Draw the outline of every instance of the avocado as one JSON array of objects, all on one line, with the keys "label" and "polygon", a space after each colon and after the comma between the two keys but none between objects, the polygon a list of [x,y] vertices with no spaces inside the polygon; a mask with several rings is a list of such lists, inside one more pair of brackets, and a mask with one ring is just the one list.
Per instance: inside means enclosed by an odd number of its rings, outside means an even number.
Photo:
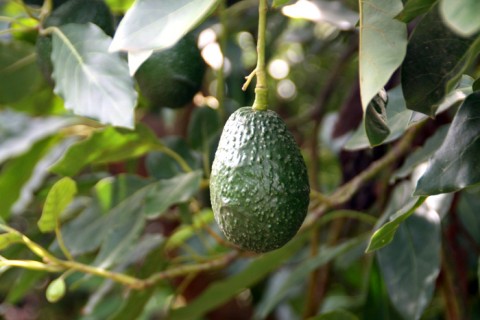
[{"label": "avocado", "polygon": [[[91,22],[100,27],[107,35],[112,36],[114,31],[113,17],[108,7],[103,0],[69,0],[61,5],[52,12],[45,20],[42,27],[45,28],[56,26],[57,27],[71,23],[84,24]],[[50,36],[38,36],[36,44],[37,58],[39,67],[45,78],[51,83],[53,83],[51,76],[53,69],[53,65],[50,58],[52,50],[52,41]]]},{"label": "avocado", "polygon": [[195,38],[192,34],[188,34],[181,39],[172,47],[168,49],[154,52],[141,66],[136,72],[135,76],[142,94],[148,101],[151,111],[158,111],[161,107],[174,108],[179,108],[185,106],[201,88],[202,81],[206,70],[206,66],[196,43]]},{"label": "avocado", "polygon": [[285,244],[296,234],[304,220],[308,209],[310,190],[306,166],[295,140],[280,117],[273,110],[257,111],[249,107],[243,107],[234,112],[225,124],[215,156],[210,179],[210,190],[212,207],[215,219],[228,240],[243,249],[259,253],[270,251],[279,248]]}]

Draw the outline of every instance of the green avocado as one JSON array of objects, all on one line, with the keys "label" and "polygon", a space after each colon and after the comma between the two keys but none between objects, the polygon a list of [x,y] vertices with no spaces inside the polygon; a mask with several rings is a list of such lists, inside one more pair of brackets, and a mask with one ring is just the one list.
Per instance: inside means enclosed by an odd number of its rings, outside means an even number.
[{"label": "green avocado", "polygon": [[[43,24],[43,28],[56,26],[57,27],[71,23],[84,24],[91,22],[100,27],[107,35],[112,36],[114,31],[113,17],[108,7],[103,0],[70,0],[57,7],[45,20]],[[53,83],[51,76],[53,70],[53,66],[51,61],[52,43],[51,37],[47,36],[38,36],[36,44],[37,58],[39,67],[45,78],[51,83]]]},{"label": "green avocado", "polygon": [[225,124],[215,156],[210,179],[210,189],[212,206],[216,220],[228,240],[243,249],[259,253],[270,251],[282,247],[296,234],[304,220],[308,209],[310,187],[305,163],[293,137],[280,117],[274,111],[256,111],[249,107],[243,107],[234,112]]},{"label": "green avocado", "polygon": [[201,88],[202,81],[206,70],[206,65],[197,46],[194,35],[190,34],[178,41],[176,45],[168,49],[155,52],[145,61],[137,71],[135,76],[142,94],[148,101],[151,110],[156,111],[162,107],[173,108],[179,108],[185,106]]}]

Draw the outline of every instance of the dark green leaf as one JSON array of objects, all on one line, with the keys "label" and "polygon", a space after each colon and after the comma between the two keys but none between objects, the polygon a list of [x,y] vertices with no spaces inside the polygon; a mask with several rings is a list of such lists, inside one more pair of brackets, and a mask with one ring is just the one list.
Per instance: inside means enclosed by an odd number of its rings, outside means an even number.
[{"label": "dark green leaf", "polygon": [[129,74],[127,63],[117,54],[107,52],[111,40],[97,25],[90,24],[68,24],[54,30],[52,42],[53,77],[55,81],[55,92],[65,100],[65,107],[78,115],[94,118],[103,123],[129,128],[134,128],[134,109],[136,105],[137,94],[134,88],[134,83]]},{"label": "dark green leaf", "polygon": [[152,219],[158,217],[172,205],[188,201],[192,197],[199,191],[202,175],[202,171],[194,171],[194,172],[183,174],[167,180],[161,180],[156,183],[155,187],[150,190],[146,199],[145,208],[145,213],[148,218]]},{"label": "dark green leaf", "polygon": [[39,80],[39,72],[36,63],[34,48],[29,44],[25,42],[4,42],[0,41],[0,104],[11,103],[21,99],[29,95]]},{"label": "dark green leaf", "polygon": [[386,91],[382,89],[370,102],[367,107],[364,117],[364,122],[365,130],[371,146],[375,146],[380,144],[388,137],[391,132],[387,122],[387,112],[386,110],[388,99]]},{"label": "dark green leaf", "polygon": [[273,2],[272,7],[275,8],[279,7],[286,4],[292,0],[273,0]]},{"label": "dark green leaf", "polygon": [[476,79],[472,86],[473,91],[480,91],[480,78]]},{"label": "dark green leaf", "polygon": [[401,223],[405,221],[409,217],[422,205],[426,198],[424,196],[419,198],[413,198],[401,209],[393,215],[391,217],[390,221],[384,225],[379,229],[375,231],[371,238],[366,251],[368,253],[372,252],[386,246],[394,239],[395,234]]},{"label": "dark green leaf", "polygon": [[38,222],[38,226],[41,232],[49,232],[54,231],[58,223],[58,219],[60,215],[65,209],[72,201],[77,191],[76,183],[68,177],[64,177],[55,183],[50,190],[48,194],[44,205],[42,214],[40,219]]},{"label": "dark green leaf", "polygon": [[363,243],[365,239],[363,238],[355,238],[333,247],[325,247],[319,249],[319,254],[315,257],[308,259],[300,264],[292,271],[279,288],[277,288],[276,293],[268,297],[268,300],[263,302],[262,307],[257,310],[255,316],[259,319],[265,319],[271,312],[285,297],[289,291],[289,290],[294,284],[302,282],[308,277],[311,272],[328,263],[337,257],[358,246]]},{"label": "dark green leaf", "polygon": [[54,117],[34,118],[22,113],[7,110],[0,112],[0,163],[12,157],[17,156],[29,150],[34,143],[47,137],[56,134],[58,130],[72,123],[71,119],[59,118]]},{"label": "dark green leaf", "polygon": [[408,109],[424,113],[430,116],[434,116],[437,109],[444,96],[451,91],[460,78],[464,69],[477,54],[477,48],[480,43],[473,38],[463,38],[457,35],[444,25],[438,11],[438,6],[434,6],[417,26],[410,39],[405,60],[402,66],[402,86]]},{"label": "dark green leaf", "polygon": [[60,160],[50,169],[54,172],[66,176],[72,176],[76,174],[85,166],[89,164],[99,164],[120,161],[140,156],[154,149],[160,144],[153,132],[148,129],[144,126],[138,125],[135,131],[124,129],[109,127],[94,133],[87,139],[80,142],[72,146]]},{"label": "dark green leaf", "polygon": [[402,21],[407,23],[419,16],[424,14],[430,10],[437,0],[408,0],[403,10],[396,18]]},{"label": "dark green leaf", "polygon": [[442,126],[436,130],[434,134],[428,139],[422,147],[416,150],[408,156],[400,168],[394,173],[393,178],[405,178],[419,165],[427,161],[432,154],[439,149],[445,138],[449,129],[450,125],[448,124]]},{"label": "dark green leaf", "polygon": [[[179,174],[184,173],[184,171],[176,160],[162,152],[150,152],[146,157],[146,165],[149,175],[157,179],[166,179],[171,178]],[[190,167],[196,169],[201,167],[200,156],[189,148],[188,144],[181,137],[169,136],[162,140],[162,141],[166,147],[172,150],[182,157]]]},{"label": "dark green leaf", "polygon": [[0,216],[7,218],[10,214],[12,206],[18,199],[24,186],[30,179],[38,162],[42,159],[58,140],[58,137],[54,137],[46,138],[36,143],[29,151],[18,157],[10,160],[8,163],[3,166],[0,175],[0,192],[1,196],[0,207]]},{"label": "dark green leaf", "polygon": [[201,107],[194,110],[189,124],[188,133],[188,141],[191,147],[195,149],[204,151],[208,153],[208,147],[212,138],[218,133],[221,128],[220,118],[219,117],[218,112],[211,108],[207,107]]},{"label": "dark green leaf", "polygon": [[22,242],[22,239],[20,234],[18,233],[3,233],[1,234],[0,235],[0,250],[2,250],[8,247],[13,244],[17,243]]},{"label": "dark green leaf", "polygon": [[238,294],[245,289],[251,287],[279,267],[298,251],[303,245],[308,236],[308,232],[299,235],[285,246],[272,252],[263,255],[252,262],[243,270],[237,274],[229,277],[229,278],[212,283],[201,295],[185,307],[173,310],[170,316],[171,320],[179,319],[184,320],[197,319],[214,308],[223,304]]},{"label": "dark green leaf", "polygon": [[392,302],[397,311],[406,319],[419,319],[425,308],[430,302],[435,286],[436,279],[440,269],[440,253],[441,249],[440,220],[435,212],[428,210],[419,210],[414,214],[399,227],[395,237],[391,244],[377,252],[378,262]]},{"label": "dark green leaf", "polygon": [[360,84],[362,105],[365,112],[369,103],[375,96],[385,85],[393,73],[401,64],[405,56],[407,44],[407,32],[406,25],[394,18],[402,9],[402,0],[363,0],[358,3],[361,7],[360,14],[360,35],[359,62]]},{"label": "dark green leaf", "polygon": [[460,220],[464,227],[477,243],[480,244],[480,215],[477,213],[480,212],[480,194],[478,190],[468,190],[468,189],[461,192],[456,212]]},{"label": "dark green leaf", "polygon": [[26,295],[31,293],[34,289],[38,281],[45,280],[46,272],[41,272],[37,270],[33,270],[23,269],[16,277],[15,281],[8,292],[6,299],[9,303],[14,304],[19,303]]},{"label": "dark green leaf", "polygon": [[466,37],[471,36],[480,31],[480,20],[477,18],[480,11],[480,2],[477,0],[440,0],[440,10],[445,23],[454,31],[460,35]]},{"label": "dark green leaf", "polygon": [[441,147],[435,153],[430,161],[427,170],[418,182],[415,192],[416,195],[431,195],[456,191],[480,182],[480,173],[477,167],[478,152],[480,151],[480,143],[478,139],[480,136],[480,92],[474,92],[466,99],[458,111],[452,123],[445,139]]},{"label": "dark green leaf", "polygon": [[351,313],[345,310],[336,310],[327,312],[322,314],[315,317],[310,318],[307,320],[355,320],[359,319],[358,317]]}]

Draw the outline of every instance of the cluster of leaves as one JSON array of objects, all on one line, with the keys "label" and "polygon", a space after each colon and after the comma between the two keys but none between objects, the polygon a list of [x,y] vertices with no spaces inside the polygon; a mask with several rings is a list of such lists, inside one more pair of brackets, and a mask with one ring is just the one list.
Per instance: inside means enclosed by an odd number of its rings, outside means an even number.
[{"label": "cluster of leaves", "polygon": [[[479,191],[480,173],[476,160],[479,149],[479,67],[480,21],[474,16],[480,9],[476,0],[450,0],[270,1],[267,47],[269,70],[270,107],[283,115],[303,150],[313,188],[308,218],[299,234],[283,248],[257,257],[240,251],[225,242],[213,220],[207,188],[211,163],[224,120],[237,107],[252,104],[253,90],[241,91],[243,79],[254,67],[258,1],[188,0],[106,0],[119,23],[112,38],[92,22],[43,28],[42,23],[58,2],[12,0],[0,3],[0,291],[2,314],[37,312],[41,318],[68,318],[72,312],[86,319],[127,319],[161,317],[176,319],[227,318],[240,315],[244,318],[386,319],[436,319],[444,313],[453,319],[480,316],[477,269],[480,249]],[[204,57],[211,66],[198,99],[184,109],[150,112],[137,92],[132,75],[155,50],[167,49],[192,30],[196,34],[217,35],[204,45]],[[53,85],[40,75],[34,43],[44,36],[52,36]],[[208,53],[220,47],[224,54],[223,67],[210,62]]]}]

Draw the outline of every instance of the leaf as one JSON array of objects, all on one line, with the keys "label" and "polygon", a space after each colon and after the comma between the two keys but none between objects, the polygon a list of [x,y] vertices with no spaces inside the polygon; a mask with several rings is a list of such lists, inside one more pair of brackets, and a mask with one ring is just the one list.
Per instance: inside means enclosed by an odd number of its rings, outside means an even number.
[{"label": "leaf", "polygon": [[391,132],[387,122],[387,113],[386,108],[388,99],[386,91],[383,88],[370,102],[367,107],[364,117],[364,123],[366,134],[369,140],[371,146],[375,146],[380,144],[388,137]]},{"label": "leaf", "polygon": [[195,26],[210,14],[215,8],[219,0],[183,0],[169,1],[147,0],[137,0],[131,8],[129,9],[117,28],[114,38],[109,49],[111,51],[128,51],[135,52],[151,50],[159,50],[168,48],[172,46]]},{"label": "leaf", "polygon": [[[154,152],[147,153],[146,160],[146,167],[148,174],[156,179],[166,179],[171,178],[179,174],[184,173],[184,171],[176,160],[162,152]],[[201,168],[200,157],[198,154],[191,149],[183,138],[175,136],[169,136],[162,139],[162,141],[166,147],[172,150],[182,157],[191,168],[196,169]]]},{"label": "leaf", "polygon": [[169,237],[165,246],[166,250],[170,251],[174,249],[179,247],[192,237],[198,234],[199,230],[201,230],[207,225],[214,221],[214,215],[212,209],[205,209],[192,216],[193,223],[187,225],[183,225],[176,229],[173,234]]},{"label": "leaf", "polygon": [[360,34],[359,65],[361,97],[362,105],[365,111],[369,103],[375,96],[385,85],[393,73],[401,64],[405,56],[407,44],[407,32],[406,25],[394,18],[402,9],[402,0],[360,0]]},{"label": "leaf", "polygon": [[415,192],[416,195],[431,195],[456,191],[480,182],[480,174],[477,167],[478,152],[480,151],[480,144],[479,140],[480,134],[480,92],[475,92],[468,96],[456,114],[445,139],[442,145],[434,154],[430,161],[427,169],[418,182]]},{"label": "leaf", "polygon": [[434,152],[438,150],[443,142],[450,126],[449,124],[442,126],[438,128],[432,136],[428,138],[424,145],[420,148],[416,150],[407,157],[404,162],[400,168],[396,170],[391,179],[398,179],[405,178],[412,173],[415,168],[428,160]]},{"label": "leaf", "polygon": [[3,104],[15,102],[27,96],[34,88],[40,79],[35,57],[34,47],[26,42],[14,41],[16,42],[4,42],[0,41],[0,104]]},{"label": "leaf", "polygon": [[47,300],[51,303],[54,303],[58,301],[65,295],[66,291],[66,285],[64,279],[60,277],[51,282],[48,286],[46,292],[46,296]]},{"label": "leaf", "polygon": [[440,267],[441,235],[440,219],[435,212],[428,210],[419,210],[398,228],[397,234],[391,244],[377,252],[377,257],[382,275],[387,287],[390,298],[397,311],[406,319],[419,319],[432,297]]},{"label": "leaf", "polygon": [[0,112],[0,163],[1,163],[10,158],[20,155],[28,150],[37,142],[47,137],[55,134],[62,128],[74,122],[70,119],[55,117],[34,118],[22,113],[12,111],[8,109]]},{"label": "leaf", "polygon": [[469,191],[468,189],[461,192],[459,198],[458,205],[456,209],[456,213],[458,216],[463,226],[478,244],[480,244],[480,217],[478,213],[480,209],[480,193],[476,190]]},{"label": "leaf", "polygon": [[0,250],[2,250],[9,247],[9,246],[13,244],[22,242],[22,238],[20,234],[18,233],[3,233],[1,234],[0,235]]},{"label": "leaf", "polygon": [[272,6],[273,8],[277,8],[290,2],[292,0],[273,0]]},{"label": "leaf", "polygon": [[146,199],[145,208],[145,214],[150,220],[158,217],[172,205],[188,201],[192,197],[197,193],[200,188],[200,184],[202,176],[202,171],[194,171],[194,172],[183,174],[167,180],[162,180],[156,183],[155,187],[150,190]]},{"label": "leaf", "polygon": [[480,22],[478,18],[478,14],[480,11],[480,2],[476,0],[440,0],[440,10],[444,23],[456,33],[462,36],[467,37],[471,36],[480,31]]},{"label": "leaf", "polygon": [[124,160],[140,156],[161,145],[152,131],[143,125],[138,125],[135,131],[118,128],[109,127],[95,132],[88,138],[72,146],[60,160],[51,169],[52,172],[66,176],[72,176],[78,173],[84,167],[89,164],[102,164]]},{"label": "leaf", "polygon": [[404,8],[400,14],[396,18],[403,22],[407,23],[411,21],[415,18],[428,12],[431,8],[436,2],[438,0],[410,0],[406,2],[406,3]]},{"label": "leaf", "polygon": [[40,220],[38,222],[38,226],[41,232],[49,232],[54,231],[58,223],[59,216],[72,201],[77,191],[76,183],[68,177],[64,177],[55,183],[50,190],[48,194],[45,202]]},{"label": "leaf", "polygon": [[333,247],[326,247],[319,249],[319,254],[316,256],[300,263],[289,275],[282,284],[276,291],[276,293],[268,297],[268,300],[264,301],[261,308],[257,309],[254,317],[260,319],[265,319],[271,312],[285,297],[292,286],[297,283],[304,281],[309,276],[311,272],[328,263],[337,257],[343,254],[361,244],[365,240],[362,236],[361,238],[355,238]]},{"label": "leaf", "polygon": [[200,108],[195,108],[192,114],[188,129],[188,141],[191,147],[198,150],[208,151],[208,145],[210,144],[210,140],[220,131],[221,127],[220,119],[217,111],[213,110],[212,108],[206,107],[198,107]]},{"label": "leaf", "polygon": [[355,320],[359,319],[358,317],[348,311],[339,309],[340,310],[335,310],[323,313],[315,317],[310,318],[307,320]]},{"label": "leaf", "polygon": [[369,253],[384,247],[391,243],[394,238],[396,232],[400,225],[416,211],[424,202],[426,197],[412,198],[405,206],[394,214],[391,218],[389,222],[384,225],[379,229],[375,231],[371,238],[365,253]]},{"label": "leaf", "polygon": [[188,306],[173,310],[170,315],[169,319],[174,320],[179,319],[184,320],[197,319],[209,311],[223,304],[238,294],[245,289],[250,287],[257,283],[285,262],[301,249],[309,234],[306,232],[299,235],[282,248],[263,255],[254,260],[242,271],[226,279],[214,282],[195,299]]},{"label": "leaf", "polygon": [[54,30],[52,42],[53,47],[51,56],[54,69],[52,76],[55,81],[55,92],[65,100],[65,107],[78,115],[94,118],[105,124],[129,128],[134,128],[134,109],[136,104],[137,94],[134,88],[134,81],[130,76],[126,62],[117,54],[107,52],[111,42],[110,38],[96,25],[89,23],[87,24],[68,24]]},{"label": "leaf", "polygon": [[462,38],[454,33],[443,24],[438,12],[438,7],[434,6],[430,11],[420,22],[415,29],[410,39],[405,60],[402,66],[402,87],[408,109],[415,110],[433,117],[443,97],[451,91],[461,77],[463,71],[466,67],[477,54],[477,49],[480,42],[472,38]]},{"label": "leaf", "polygon": [[38,142],[27,152],[18,157],[12,159],[2,167],[0,174],[0,192],[1,196],[0,207],[0,215],[4,218],[9,218],[13,204],[15,203],[20,196],[24,186],[30,179],[38,163],[55,144],[58,140],[58,137],[54,136],[53,137],[44,138],[44,139]]}]

